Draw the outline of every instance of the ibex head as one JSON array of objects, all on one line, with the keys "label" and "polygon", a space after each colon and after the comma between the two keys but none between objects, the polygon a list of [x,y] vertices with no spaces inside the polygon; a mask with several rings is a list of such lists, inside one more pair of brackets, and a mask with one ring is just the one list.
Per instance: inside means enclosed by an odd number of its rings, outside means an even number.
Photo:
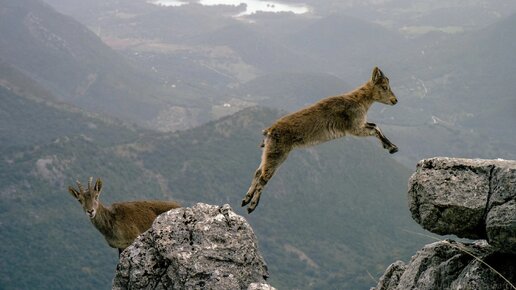
[{"label": "ibex head", "polygon": [[93,178],[91,176],[88,181],[88,186],[86,191],[80,182],[76,180],[78,190],[77,190],[71,186],[69,186],[68,190],[81,204],[86,214],[92,219],[95,217],[99,204],[99,200],[98,200],[102,187],[102,182],[99,177],[93,186],[92,185]]},{"label": "ibex head", "polygon": [[396,97],[392,91],[389,84],[389,80],[377,66],[373,70],[370,82],[373,86],[373,99],[378,102],[390,105],[394,105],[398,102]]}]

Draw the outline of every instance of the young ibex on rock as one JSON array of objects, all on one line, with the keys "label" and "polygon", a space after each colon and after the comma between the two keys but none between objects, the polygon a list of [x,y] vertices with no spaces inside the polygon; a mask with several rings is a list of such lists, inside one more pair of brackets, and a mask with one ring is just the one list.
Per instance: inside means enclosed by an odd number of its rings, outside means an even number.
[{"label": "young ibex on rock", "polygon": [[142,233],[149,229],[157,216],[171,209],[180,208],[179,204],[173,201],[138,201],[115,203],[109,207],[105,207],[98,199],[102,189],[102,181],[98,178],[92,187],[93,178],[90,176],[87,189],[86,191],[78,180],[77,183],[78,190],[70,186],[68,190],[81,204],[84,210],[89,217],[93,225],[102,233],[110,247],[119,249],[119,254],[127,247]]},{"label": "young ibex on rock", "polygon": [[242,202],[242,206],[249,204],[248,213],[252,212],[258,205],[262,190],[278,168],[286,159],[290,151],[295,148],[313,145],[342,137],[348,134],[356,136],[374,136],[380,140],[384,148],[388,150],[391,154],[397,152],[398,148],[385,137],[377,125],[367,122],[366,115],[369,108],[375,102],[391,105],[395,105],[397,100],[390,87],[389,79],[375,66],[370,80],[356,89],[343,95],[328,97],[321,100],[316,103],[298,111],[287,115],[279,119],[271,126],[263,131],[264,139],[261,145],[263,149],[260,165],[256,171],[250,187]]}]

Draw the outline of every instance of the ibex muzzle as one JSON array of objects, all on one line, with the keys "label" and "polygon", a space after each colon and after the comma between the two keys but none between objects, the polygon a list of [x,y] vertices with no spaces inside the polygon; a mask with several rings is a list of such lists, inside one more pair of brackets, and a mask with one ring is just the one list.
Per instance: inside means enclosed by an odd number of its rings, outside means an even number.
[{"label": "ibex muzzle", "polygon": [[395,105],[398,101],[390,87],[389,80],[380,69],[374,67],[370,80],[353,91],[343,95],[328,97],[299,111],[289,114],[279,119],[271,126],[264,130],[264,139],[261,145],[263,149],[261,162],[255,173],[250,187],[242,202],[242,206],[249,204],[248,209],[249,214],[257,207],[263,189],[278,168],[286,159],[290,151],[298,147],[309,146],[342,137],[348,134],[361,137],[374,136],[380,140],[384,148],[392,154],[398,151],[398,147],[389,141],[375,124],[367,122],[367,111],[374,102],[390,105]]}]

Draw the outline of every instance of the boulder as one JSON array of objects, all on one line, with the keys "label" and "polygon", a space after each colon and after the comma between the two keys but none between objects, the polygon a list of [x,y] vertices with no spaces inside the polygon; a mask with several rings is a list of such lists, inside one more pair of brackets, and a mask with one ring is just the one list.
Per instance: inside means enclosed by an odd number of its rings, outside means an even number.
[{"label": "boulder", "polygon": [[274,289],[264,282],[268,275],[267,267],[258,250],[256,237],[251,227],[243,217],[234,213],[229,205],[217,206],[200,203],[190,208],[179,208],[160,215],[154,222],[152,228],[137,238],[133,244],[124,251],[121,255],[113,283],[113,289],[248,289]]},{"label": "boulder", "polygon": [[486,160],[437,157],[420,161],[415,172],[410,179],[408,197],[410,210],[415,221],[430,231],[442,235],[452,234],[462,238],[477,239],[486,239],[501,251],[516,254],[516,161],[508,160]]}]

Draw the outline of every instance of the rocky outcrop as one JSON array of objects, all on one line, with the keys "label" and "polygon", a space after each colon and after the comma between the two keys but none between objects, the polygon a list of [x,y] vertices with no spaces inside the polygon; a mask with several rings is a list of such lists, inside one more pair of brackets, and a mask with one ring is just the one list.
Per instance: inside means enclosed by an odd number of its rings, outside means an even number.
[{"label": "rocky outcrop", "polygon": [[151,229],[140,236],[121,255],[113,285],[113,289],[262,289],[275,289],[265,283],[268,273],[266,265],[258,250],[256,238],[250,226],[244,218],[234,213],[229,205],[215,206],[200,203],[192,207],[176,209],[163,214],[156,219]]},{"label": "rocky outcrop", "polygon": [[423,290],[446,289],[488,289],[492,290],[503,289],[514,289],[511,285],[516,277],[516,270],[515,257],[511,255],[505,255],[498,253],[484,241],[480,241],[470,244],[464,244],[448,240],[444,240],[427,245],[415,254],[408,264],[398,261],[390,266],[381,278],[375,290],[399,290],[414,289]]},{"label": "rocky outcrop", "polygon": [[410,210],[414,219],[424,228],[436,234],[447,235],[451,234],[461,237],[479,240],[472,243],[463,243],[450,240],[445,240],[429,244],[415,254],[408,264],[398,261],[390,265],[374,290],[411,289],[516,289],[516,204],[516,161],[496,160],[479,160],[452,158],[433,158],[420,161],[414,174],[410,179],[408,197]]},{"label": "rocky outcrop", "polygon": [[452,234],[462,238],[477,239],[487,239],[490,245],[497,247],[499,251],[516,254],[516,161],[498,160],[480,160],[449,158],[433,158],[424,160],[418,163],[416,172],[410,177],[408,198],[410,210],[415,221],[431,232],[443,235]]}]

